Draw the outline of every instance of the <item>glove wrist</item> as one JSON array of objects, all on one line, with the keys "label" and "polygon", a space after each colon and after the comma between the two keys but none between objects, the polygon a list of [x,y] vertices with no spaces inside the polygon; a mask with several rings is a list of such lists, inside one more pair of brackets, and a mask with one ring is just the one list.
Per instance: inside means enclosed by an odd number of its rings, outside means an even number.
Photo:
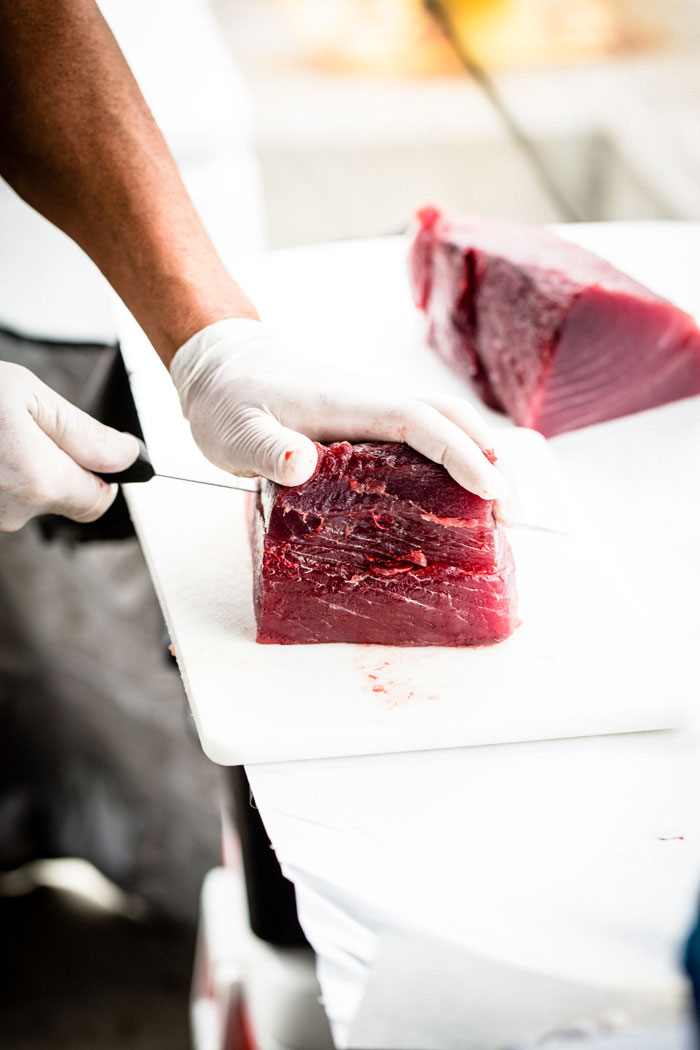
[{"label": "glove wrist", "polygon": [[229,318],[214,322],[202,329],[185,342],[176,352],[169,366],[170,373],[179,395],[181,399],[188,389],[216,356],[221,346],[225,343],[227,358],[252,348],[258,342],[278,341],[275,332],[258,320],[250,318]]}]

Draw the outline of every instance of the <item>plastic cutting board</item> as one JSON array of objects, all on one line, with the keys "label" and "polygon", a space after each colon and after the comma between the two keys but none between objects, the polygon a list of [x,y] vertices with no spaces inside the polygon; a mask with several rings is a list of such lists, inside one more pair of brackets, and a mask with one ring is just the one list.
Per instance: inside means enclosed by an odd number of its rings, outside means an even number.
[{"label": "plastic cutting board", "polygon": [[[244,494],[161,479],[126,489],[130,507],[166,617],[204,750],[217,763],[237,764],[401,751],[666,728],[686,724],[697,710],[700,547],[696,538],[700,507],[700,399],[694,399],[552,439],[550,447],[585,510],[585,525],[571,538],[513,532],[522,625],[506,643],[484,649],[402,648],[346,645],[297,647],[256,646]],[[405,271],[405,242],[395,238],[277,252],[236,270],[264,316],[308,357],[342,359],[372,377],[415,376],[417,386],[470,394],[424,344],[421,320],[410,302]],[[693,306],[688,268],[700,271],[700,234],[697,226],[648,223],[577,227],[564,230],[688,309]],[[197,458],[167,378],[132,321],[123,320],[122,345],[147,440],[177,461],[184,455]]]}]

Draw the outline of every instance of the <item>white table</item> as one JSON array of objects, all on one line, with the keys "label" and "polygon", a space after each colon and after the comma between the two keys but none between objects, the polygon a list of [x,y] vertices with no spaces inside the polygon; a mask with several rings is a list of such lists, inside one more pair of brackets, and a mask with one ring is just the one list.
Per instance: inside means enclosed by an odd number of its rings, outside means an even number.
[{"label": "white table", "polygon": [[575,1021],[669,1025],[684,1016],[684,991],[678,960],[700,886],[700,742],[694,733],[669,732],[253,767],[247,770],[256,801],[286,874],[294,880],[302,924],[320,959],[319,975],[338,1046],[502,1050]]},{"label": "white table", "polygon": [[[295,883],[303,925],[318,955],[321,984],[338,1045],[503,1050],[587,1019],[598,1031],[628,1026],[676,1026],[683,1018],[685,990],[678,961],[700,880],[700,740],[691,730],[250,766],[248,771],[256,800],[284,870]],[[202,641],[187,628],[188,607],[205,600],[225,617],[226,589],[202,595],[196,568],[207,555],[192,544],[191,519],[198,511],[186,484],[159,481],[126,490],[184,671],[199,658]],[[308,290],[295,283],[295,257],[282,255],[237,271],[270,317],[301,333]],[[693,271],[684,265],[685,284],[671,281],[664,258],[650,255],[654,227],[615,227],[580,232],[632,271],[645,246],[656,286],[689,307],[695,295]],[[183,529],[173,528],[172,500],[165,499],[165,513],[157,514],[158,494],[177,485]],[[144,423],[165,425],[170,409],[159,403],[164,420],[147,419],[147,386],[134,376]],[[677,247],[692,262],[698,230],[678,228]],[[329,267],[362,246],[317,248]],[[208,511],[230,507],[231,493],[208,490]],[[319,305],[309,324],[318,336],[327,320]],[[265,276],[280,294],[265,301]]]}]

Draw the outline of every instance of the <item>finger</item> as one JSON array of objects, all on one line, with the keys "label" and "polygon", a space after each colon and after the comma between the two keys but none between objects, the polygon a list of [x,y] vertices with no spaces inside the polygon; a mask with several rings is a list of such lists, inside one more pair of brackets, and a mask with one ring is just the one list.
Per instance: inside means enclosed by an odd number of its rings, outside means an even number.
[{"label": "finger", "polygon": [[[69,491],[65,491],[52,502],[47,508],[47,512],[60,515],[80,523],[92,522],[100,518],[109,508],[116,498],[119,488],[118,484],[109,484],[99,479],[95,479],[97,485],[90,481],[85,480],[78,483],[76,478],[76,483]],[[88,471],[81,471],[84,478],[96,478]]]},{"label": "finger", "polygon": [[482,450],[494,452],[496,459],[496,468],[505,482],[505,488],[503,494],[495,500],[493,510],[494,516],[499,523],[511,527],[517,518],[517,512],[511,484],[508,477],[501,468],[499,442],[499,432],[489,424],[475,407],[463,398],[450,396],[431,395],[423,399],[439,411],[473,438]]},{"label": "finger", "polygon": [[[403,441],[434,461],[443,464],[454,479],[465,488],[486,499],[494,499],[507,494],[508,486],[504,477],[487,459],[480,447],[482,440],[485,448],[492,448],[492,431],[475,410],[470,411],[459,404],[462,399],[445,397],[447,408],[463,425],[458,425],[427,401],[409,399],[388,404],[382,400],[368,400],[366,393],[353,391],[352,399],[327,403],[310,429],[314,437],[321,441],[338,440],[360,441],[369,440]],[[477,442],[465,432],[467,424],[481,440]]]},{"label": "finger", "polygon": [[507,483],[500,473],[487,459],[478,444],[458,426],[426,402],[411,401],[393,407],[380,418],[372,421],[365,436],[387,440],[402,440],[428,458],[445,466],[452,477],[463,487],[485,499],[496,499],[507,494]]},{"label": "finger", "polygon": [[507,487],[505,480],[484,455],[480,447],[460,428],[430,406],[414,410],[408,417],[405,441],[429,458],[442,464],[460,485],[483,498],[493,500],[506,495]]},{"label": "finger", "polygon": [[501,524],[507,527],[513,527],[517,521],[519,516],[517,507],[517,503],[511,495],[507,495],[496,500],[493,506],[493,513],[496,520]]},{"label": "finger", "polygon": [[264,412],[254,414],[237,429],[235,441],[231,443],[231,456],[217,457],[217,462],[225,468],[237,474],[259,475],[286,486],[298,485],[308,481],[316,469],[318,454],[313,441],[301,434],[280,424],[274,417]]},{"label": "finger", "polygon": [[39,428],[35,428],[27,446],[30,461],[33,465],[32,471],[26,474],[24,485],[25,491],[24,500],[33,510],[33,516],[42,513],[52,513],[62,515],[78,522],[91,522],[102,516],[116,498],[119,486],[105,482],[80,466],[64,452]]},{"label": "finger", "polygon": [[430,405],[461,429],[479,445],[483,450],[490,450],[494,449],[496,438],[494,429],[471,403],[462,397],[434,394],[424,395],[418,399]]},{"label": "finger", "polygon": [[62,461],[52,480],[52,492],[45,501],[44,508],[45,512],[61,515],[77,522],[84,523],[95,521],[109,509],[118,493],[118,485],[108,483],[98,478],[88,470],[84,470],[65,454],[60,453]]},{"label": "finger", "polygon": [[46,435],[76,463],[90,471],[117,472],[125,469],[136,459],[139,452],[138,442],[133,435],[116,430],[101,423],[63,398],[46,385],[38,382],[29,407],[33,418]]}]

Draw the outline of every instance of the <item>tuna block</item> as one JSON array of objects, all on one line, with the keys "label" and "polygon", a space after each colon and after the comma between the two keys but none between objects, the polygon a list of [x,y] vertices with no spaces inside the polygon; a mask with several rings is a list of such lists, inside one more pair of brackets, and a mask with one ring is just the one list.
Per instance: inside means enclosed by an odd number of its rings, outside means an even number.
[{"label": "tuna block", "polygon": [[310,481],[288,489],[266,481],[251,507],[251,533],[254,568],[254,600],[259,642],[288,644],[334,642],[373,643],[406,646],[460,646],[488,644],[508,638],[516,623],[513,559],[505,534],[493,517],[492,504],[462,489],[444,469],[401,443],[339,443],[319,447],[318,467]]},{"label": "tuna block", "polygon": [[700,393],[700,331],[691,317],[590,252],[560,238],[545,229],[476,219],[447,219],[432,207],[419,213],[419,227],[411,247],[410,268],[415,303],[428,315],[428,341],[441,357],[474,385],[487,405],[506,412],[516,424],[536,428],[547,437]]}]

